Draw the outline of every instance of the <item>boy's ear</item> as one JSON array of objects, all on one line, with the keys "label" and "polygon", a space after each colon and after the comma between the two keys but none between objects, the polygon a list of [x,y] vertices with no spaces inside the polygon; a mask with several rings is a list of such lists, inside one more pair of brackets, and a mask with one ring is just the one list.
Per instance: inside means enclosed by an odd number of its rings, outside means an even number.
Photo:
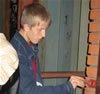
[{"label": "boy's ear", "polygon": [[29,31],[30,28],[29,28],[28,24],[24,24],[23,26],[25,31]]}]

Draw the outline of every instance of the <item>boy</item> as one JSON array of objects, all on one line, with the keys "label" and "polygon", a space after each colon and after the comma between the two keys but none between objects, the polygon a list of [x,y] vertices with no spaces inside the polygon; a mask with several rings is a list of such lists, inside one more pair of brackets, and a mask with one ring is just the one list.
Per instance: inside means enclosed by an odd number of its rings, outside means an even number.
[{"label": "boy", "polygon": [[38,55],[38,50],[37,45],[42,38],[45,38],[46,34],[46,31],[49,26],[51,22],[50,14],[49,13],[47,9],[40,4],[38,3],[33,3],[25,7],[22,13],[21,20],[21,29],[18,31],[16,33],[12,39],[11,42],[14,47],[16,50],[18,54],[19,58],[19,65],[20,77],[19,90],[19,94],[73,94],[74,90],[77,86],[84,87],[84,79],[80,77],[73,76],[68,80],[70,81],[66,81],[64,84],[56,86],[43,86],[42,83],[41,75],[40,71]]}]

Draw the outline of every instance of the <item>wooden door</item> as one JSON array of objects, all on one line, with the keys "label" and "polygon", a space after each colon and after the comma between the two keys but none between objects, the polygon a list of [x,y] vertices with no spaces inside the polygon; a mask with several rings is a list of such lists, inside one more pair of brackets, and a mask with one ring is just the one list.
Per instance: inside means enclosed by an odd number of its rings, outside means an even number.
[{"label": "wooden door", "polygon": [[[9,24],[10,20],[9,22],[10,18],[9,20],[10,16],[10,0],[6,0],[5,3],[5,33],[4,31],[6,38],[7,36],[8,41],[10,39],[9,35],[10,37],[9,32],[10,32],[9,28]],[[7,16],[6,17],[6,15],[7,15]]]}]

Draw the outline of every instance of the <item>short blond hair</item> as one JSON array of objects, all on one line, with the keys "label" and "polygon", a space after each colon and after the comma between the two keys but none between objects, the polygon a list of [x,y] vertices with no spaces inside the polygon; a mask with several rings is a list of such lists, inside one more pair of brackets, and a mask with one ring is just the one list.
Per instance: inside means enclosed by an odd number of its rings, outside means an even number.
[{"label": "short blond hair", "polygon": [[51,24],[51,19],[50,15],[48,11],[44,6],[39,3],[35,3],[37,2],[30,4],[24,7],[23,12],[22,10],[21,21],[21,26],[23,27],[24,24],[27,24],[31,27],[35,25],[40,23],[42,21],[46,22],[48,26]]}]

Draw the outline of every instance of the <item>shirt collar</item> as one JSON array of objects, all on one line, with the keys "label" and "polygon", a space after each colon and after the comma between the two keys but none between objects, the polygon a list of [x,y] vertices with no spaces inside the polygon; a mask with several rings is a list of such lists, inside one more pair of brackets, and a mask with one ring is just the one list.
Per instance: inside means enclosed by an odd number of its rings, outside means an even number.
[{"label": "shirt collar", "polygon": [[22,48],[23,46],[23,48],[25,52],[28,56],[31,55],[29,56],[34,56],[32,55],[36,56],[38,52],[38,48],[36,44],[31,43],[32,45],[32,47],[29,46],[29,45],[19,33],[19,31],[17,29],[15,36],[15,38],[18,38],[16,39],[20,44]]}]

